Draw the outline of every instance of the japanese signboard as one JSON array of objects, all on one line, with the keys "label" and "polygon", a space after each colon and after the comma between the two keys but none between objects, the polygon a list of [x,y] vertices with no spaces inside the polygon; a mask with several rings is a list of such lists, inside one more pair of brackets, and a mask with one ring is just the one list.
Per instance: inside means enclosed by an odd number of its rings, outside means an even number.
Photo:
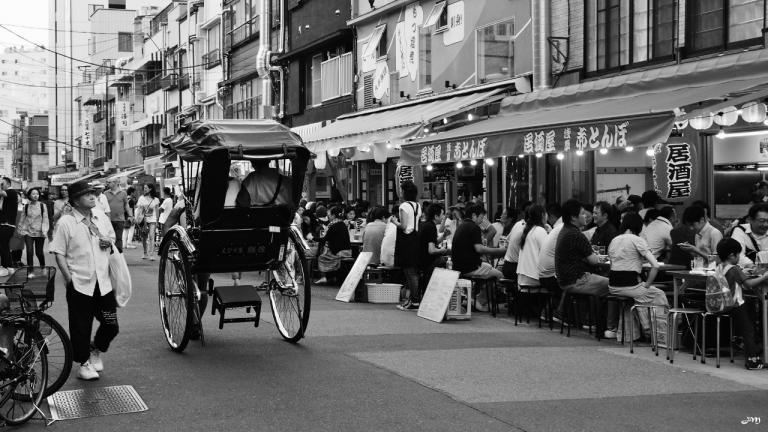
[{"label": "japanese signboard", "polygon": [[82,117],[81,126],[81,146],[85,148],[91,148],[92,144],[92,134],[90,116],[86,115]]},{"label": "japanese signboard", "polygon": [[397,50],[403,52],[397,54],[403,56],[401,62],[404,61],[403,69],[399,69],[400,77],[409,76],[414,83],[418,77],[419,57],[419,30],[423,22],[423,10],[417,1],[406,6],[403,28],[399,35],[401,37],[397,41],[398,46]]},{"label": "japanese signboard", "polygon": [[445,46],[448,46],[460,42],[464,40],[464,25],[465,21],[464,6],[464,1],[459,1],[454,3],[448,4],[447,8],[448,24],[448,28],[443,34],[443,42]]},{"label": "japanese signboard", "polygon": [[387,61],[382,61],[377,63],[376,67],[376,71],[373,77],[373,94],[376,99],[381,99],[389,93],[390,79],[389,73],[389,69]]},{"label": "japanese signboard", "polygon": [[670,142],[654,144],[654,158],[652,162],[654,188],[664,200],[686,200],[694,197],[698,177],[697,154],[695,146],[685,142]]},{"label": "japanese signboard", "polygon": [[117,129],[122,131],[127,130],[130,122],[130,102],[127,100],[118,100],[115,105],[116,114],[116,121]]},{"label": "japanese signboard", "polygon": [[[621,149],[631,146],[643,146],[666,141],[672,128],[674,118],[670,115],[643,117],[577,124],[507,131],[497,129],[506,126],[501,116],[486,121],[490,133],[483,135],[476,135],[464,138],[457,138],[440,140],[439,136],[418,144],[403,146],[401,157],[405,162],[424,165],[436,163],[445,163],[484,158],[522,155],[529,155],[576,151],[592,151],[602,149]],[[476,129],[483,123],[475,123]]]},{"label": "japanese signboard", "polygon": [[402,184],[407,181],[412,181],[416,186],[418,190],[422,190],[424,181],[421,167],[403,164],[398,162],[395,173],[396,183],[396,190],[399,197],[402,197]]}]

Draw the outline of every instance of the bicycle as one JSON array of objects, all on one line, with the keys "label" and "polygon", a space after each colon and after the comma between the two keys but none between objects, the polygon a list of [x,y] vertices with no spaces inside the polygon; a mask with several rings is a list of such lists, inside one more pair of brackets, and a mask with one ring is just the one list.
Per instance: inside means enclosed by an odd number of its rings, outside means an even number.
[{"label": "bicycle", "polygon": [[52,305],[54,294],[56,269],[52,267],[23,267],[15,270],[4,283],[0,283],[0,288],[12,289],[20,287],[23,298],[18,295],[9,298],[18,309],[22,304],[27,312],[33,316],[37,329],[45,343],[44,348],[47,358],[49,372],[44,397],[48,397],[60,389],[68,379],[72,368],[73,356],[73,351],[70,339],[64,327],[50,315],[44,312]]},{"label": "bicycle", "polygon": [[28,310],[28,301],[25,297],[25,286],[4,284],[3,287],[12,305],[15,300],[18,306],[3,311],[0,315],[0,327],[12,329],[11,346],[4,347],[8,352],[0,357],[0,417],[9,425],[19,425],[31,419],[36,412],[46,417],[39,408],[44,397],[48,380],[47,342],[39,332],[39,309]]}]

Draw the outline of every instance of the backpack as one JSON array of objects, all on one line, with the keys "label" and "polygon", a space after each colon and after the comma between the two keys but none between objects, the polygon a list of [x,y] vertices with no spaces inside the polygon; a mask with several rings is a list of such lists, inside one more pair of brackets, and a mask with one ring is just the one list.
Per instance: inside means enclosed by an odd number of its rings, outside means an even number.
[{"label": "backpack", "polygon": [[722,313],[728,311],[736,306],[736,302],[734,298],[734,293],[731,289],[725,275],[733,266],[731,264],[724,266],[722,264],[717,266],[714,275],[710,275],[707,279],[705,293],[705,301],[707,313]]}]

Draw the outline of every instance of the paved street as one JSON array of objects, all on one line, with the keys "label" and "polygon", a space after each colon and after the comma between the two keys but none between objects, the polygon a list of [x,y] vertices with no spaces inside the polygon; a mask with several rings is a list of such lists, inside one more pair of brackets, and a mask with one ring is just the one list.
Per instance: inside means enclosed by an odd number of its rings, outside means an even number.
[{"label": "paved street", "polygon": [[[57,422],[46,430],[65,431],[114,430],[257,431],[444,431],[713,430],[766,430],[765,424],[740,424],[747,417],[759,417],[768,424],[768,371],[745,371],[740,360],[717,371],[713,359],[706,366],[695,363],[683,353],[672,367],[644,346],[634,355],[613,342],[597,342],[578,331],[571,339],[532,324],[515,327],[511,320],[480,315],[470,321],[438,324],[418,318],[415,313],[397,311],[393,305],[345,304],[333,300],[336,288],[314,288],[309,334],[298,346],[284,342],[275,330],[268,304],[264,305],[261,325],[256,329],[247,324],[231,324],[218,331],[216,319],[206,314],[207,346],[193,342],[181,356],[170,351],[162,337],[156,302],[156,262],[143,261],[134,249],[128,253],[134,280],[134,297],[128,307],[120,311],[121,333],[105,359],[106,371],[98,382],[83,383],[72,377],[64,389],[132,384],[150,408],[142,413]],[[61,295],[52,312],[63,321],[65,306]],[[26,430],[43,430],[42,422],[36,419],[22,428]]]}]

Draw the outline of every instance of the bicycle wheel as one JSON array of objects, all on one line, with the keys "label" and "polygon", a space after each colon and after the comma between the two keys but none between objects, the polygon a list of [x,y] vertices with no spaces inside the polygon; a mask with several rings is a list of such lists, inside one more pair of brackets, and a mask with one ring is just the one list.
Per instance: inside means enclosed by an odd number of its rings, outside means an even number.
[{"label": "bicycle wheel", "polygon": [[9,425],[18,425],[27,421],[38,411],[44,396],[48,374],[48,366],[46,352],[42,349],[44,345],[42,335],[35,329],[27,326],[23,326],[16,329],[12,357],[12,363],[0,382],[0,417]]},{"label": "bicycle wheel", "polygon": [[283,338],[292,343],[298,342],[304,335],[308,324],[311,300],[311,288],[307,270],[307,264],[303,248],[291,239],[288,244],[285,260],[278,269],[271,272],[273,279],[269,285],[269,296],[271,308],[276,327]]},{"label": "bicycle wheel", "polygon": [[186,254],[176,234],[172,233],[163,240],[160,249],[159,277],[158,286],[159,310],[166,340],[172,351],[182,352],[188,344],[193,324],[193,314],[189,313],[193,304],[194,284],[189,264],[189,258]]},{"label": "bicycle wheel", "polygon": [[57,391],[65,384],[69,377],[72,368],[73,356],[72,345],[67,333],[61,324],[48,314],[41,314],[39,318],[39,328],[41,336],[44,338],[46,355],[48,364],[48,381],[45,393],[45,397],[49,396]]}]

